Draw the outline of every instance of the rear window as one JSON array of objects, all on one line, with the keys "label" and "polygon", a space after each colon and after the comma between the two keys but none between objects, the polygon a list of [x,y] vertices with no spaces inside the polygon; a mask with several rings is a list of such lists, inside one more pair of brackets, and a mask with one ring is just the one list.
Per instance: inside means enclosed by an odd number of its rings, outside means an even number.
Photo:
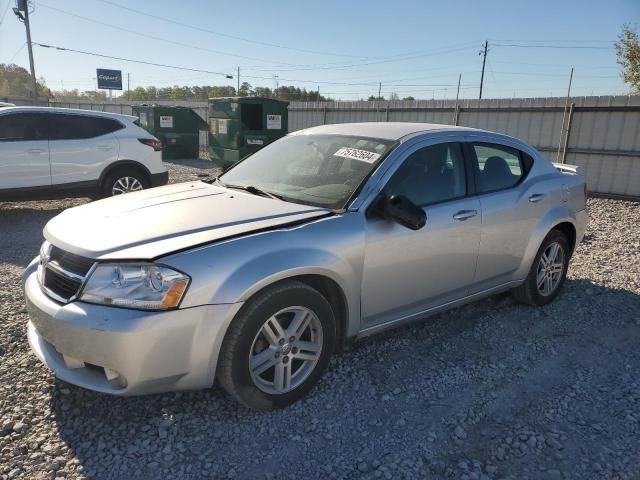
[{"label": "rear window", "polygon": [[112,119],[87,116],[83,115],[53,114],[51,117],[51,140],[60,140],[83,139],[98,137],[125,128],[120,122]]}]

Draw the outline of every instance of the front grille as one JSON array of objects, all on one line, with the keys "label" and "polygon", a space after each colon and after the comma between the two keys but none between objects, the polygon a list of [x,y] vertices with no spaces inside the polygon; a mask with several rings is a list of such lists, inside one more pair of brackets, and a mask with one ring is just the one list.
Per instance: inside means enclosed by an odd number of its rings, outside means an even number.
[{"label": "front grille", "polygon": [[45,267],[44,276],[44,286],[59,297],[65,300],[68,300],[78,292],[82,284],[80,281],[68,278],[61,274]]},{"label": "front grille", "polygon": [[45,292],[54,299],[65,303],[73,299],[77,294],[82,286],[86,275],[94,264],[94,260],[79,256],[69,252],[64,251],[57,247],[52,246],[49,256],[49,261],[42,264],[42,285]]},{"label": "front grille", "polygon": [[83,276],[87,273],[93,264],[94,260],[83,257],[77,255],[63,250],[55,246],[52,246],[50,254],[50,260],[57,262],[60,267],[66,270],[77,274]]}]

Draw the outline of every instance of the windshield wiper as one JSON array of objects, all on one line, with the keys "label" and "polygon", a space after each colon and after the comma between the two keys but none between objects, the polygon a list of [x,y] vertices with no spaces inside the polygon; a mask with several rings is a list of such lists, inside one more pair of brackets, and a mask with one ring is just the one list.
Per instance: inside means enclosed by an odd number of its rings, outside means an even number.
[{"label": "windshield wiper", "polygon": [[280,200],[284,201],[284,198],[282,196],[269,192],[263,190],[257,187],[250,185],[236,185],[223,183],[222,186],[233,189],[237,189],[245,191],[249,193],[266,197]]}]

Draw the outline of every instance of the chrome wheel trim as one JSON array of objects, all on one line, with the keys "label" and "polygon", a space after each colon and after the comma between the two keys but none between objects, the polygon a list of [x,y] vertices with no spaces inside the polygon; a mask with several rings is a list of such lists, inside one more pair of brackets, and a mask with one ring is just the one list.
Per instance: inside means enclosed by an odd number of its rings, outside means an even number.
[{"label": "chrome wheel trim", "polygon": [[556,290],[562,278],[565,264],[565,253],[562,245],[558,242],[552,242],[545,250],[541,256],[538,265],[536,273],[536,285],[539,293],[543,296],[549,296]]},{"label": "chrome wheel trim", "polygon": [[116,180],[112,188],[112,195],[117,195],[137,191],[143,190],[144,187],[140,181],[134,177],[124,176]]},{"label": "chrome wheel trim", "polygon": [[254,339],[249,354],[249,369],[251,378],[255,386],[267,394],[277,395],[289,392],[301,385],[312,373],[321,356],[323,344],[323,334],[322,325],[316,314],[308,308],[300,306],[292,306],[281,310],[270,317],[264,322]]}]

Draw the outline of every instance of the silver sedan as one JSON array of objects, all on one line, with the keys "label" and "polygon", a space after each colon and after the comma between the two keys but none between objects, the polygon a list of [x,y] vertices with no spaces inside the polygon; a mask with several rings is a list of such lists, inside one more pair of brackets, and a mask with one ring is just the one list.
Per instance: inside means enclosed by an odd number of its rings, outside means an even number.
[{"label": "silver sedan", "polygon": [[401,123],[365,123],[321,126],[293,133],[243,160],[217,179],[170,185],[99,201],[64,211],[46,225],[40,254],[24,272],[25,295],[30,316],[28,335],[33,352],[62,380],[101,392],[125,395],[210,387],[216,380],[232,395],[249,407],[265,410],[285,406],[307,393],[320,378],[332,354],[347,342],[496,293],[511,290],[516,299],[531,305],[545,305],[559,295],[573,251],[584,235],[586,220],[584,180],[573,166],[553,165],[533,148],[514,138],[484,131],[440,125]]}]

